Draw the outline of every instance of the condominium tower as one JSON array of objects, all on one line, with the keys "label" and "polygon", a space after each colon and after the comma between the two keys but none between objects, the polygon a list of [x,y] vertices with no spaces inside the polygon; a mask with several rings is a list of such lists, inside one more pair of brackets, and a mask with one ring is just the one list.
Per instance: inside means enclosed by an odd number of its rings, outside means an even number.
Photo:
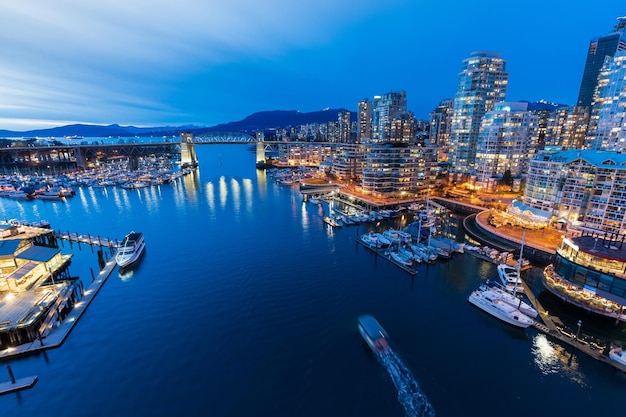
[{"label": "condominium tower", "polygon": [[626,50],[626,17],[619,17],[615,26],[612,31],[605,35],[593,38],[590,42],[578,97],[577,106],[591,107],[595,91],[598,84],[598,76],[607,56],[612,58],[618,50]]},{"label": "condominium tower", "polygon": [[505,100],[508,74],[505,70],[505,62],[498,53],[484,52],[473,52],[470,57],[463,61],[462,70],[459,75],[457,91],[455,95],[450,134],[449,161],[452,168],[458,172],[474,172],[476,150],[481,122],[485,113],[493,109],[495,103]]}]

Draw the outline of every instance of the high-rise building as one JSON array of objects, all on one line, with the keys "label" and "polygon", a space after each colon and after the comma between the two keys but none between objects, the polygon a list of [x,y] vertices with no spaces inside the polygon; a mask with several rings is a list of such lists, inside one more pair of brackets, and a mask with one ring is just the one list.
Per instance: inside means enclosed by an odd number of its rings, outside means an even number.
[{"label": "high-rise building", "polygon": [[407,110],[407,100],[405,91],[399,92],[392,92],[379,96],[374,96],[374,105],[372,111],[372,143],[380,143],[389,142],[391,139],[391,133],[392,123],[394,119],[399,119]]},{"label": "high-rise building", "polygon": [[507,170],[514,177],[519,177],[527,173],[529,160],[535,155],[538,131],[538,115],[528,112],[528,102],[502,102],[496,104],[493,109],[485,114],[480,130],[476,154],[475,171],[479,182],[486,186],[490,179],[496,179],[503,176]]},{"label": "high-rise building", "polygon": [[373,103],[366,98],[358,103],[357,124],[357,143],[367,143],[371,141],[372,135],[372,111]]},{"label": "high-rise building", "polygon": [[350,112],[346,110],[341,110],[338,115],[338,143],[347,143],[350,141],[351,123],[351,116]]},{"label": "high-rise building", "polygon": [[554,110],[548,117],[544,139],[542,148],[560,148],[561,150],[576,149],[583,149],[585,141],[585,137],[589,118],[589,108],[582,106],[573,106],[571,107],[561,107]]},{"label": "high-rise building", "polygon": [[363,171],[362,188],[365,193],[377,196],[401,197],[409,194],[416,193],[423,189],[425,185],[424,168],[424,163],[420,148],[403,143],[372,144],[366,157],[366,166]]},{"label": "high-rise building", "polygon": [[450,136],[451,119],[454,102],[454,100],[449,98],[441,101],[436,109],[429,114],[429,127],[428,144],[437,147],[437,160],[440,162],[446,162],[448,159],[448,151]]},{"label": "high-rise building", "polygon": [[593,38],[590,42],[586,60],[577,102],[577,106],[591,107],[595,91],[598,84],[598,76],[607,56],[613,57],[617,51],[626,50],[626,17],[619,17],[613,30],[606,35]]},{"label": "high-rise building", "polygon": [[607,57],[598,77],[598,83],[594,97],[587,136],[587,148],[596,150],[626,152],[626,50],[616,52],[613,57]]},{"label": "high-rise building", "polygon": [[449,161],[453,169],[458,172],[474,172],[476,150],[481,122],[485,113],[493,109],[495,103],[505,100],[508,78],[508,74],[505,70],[505,62],[498,53],[484,52],[473,52],[469,57],[463,61],[462,70],[459,74],[457,92],[455,96],[450,134]]}]

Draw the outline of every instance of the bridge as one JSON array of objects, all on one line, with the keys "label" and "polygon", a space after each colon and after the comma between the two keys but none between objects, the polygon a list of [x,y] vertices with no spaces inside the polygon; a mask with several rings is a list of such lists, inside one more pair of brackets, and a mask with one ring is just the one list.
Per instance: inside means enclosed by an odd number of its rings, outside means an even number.
[{"label": "bridge", "polygon": [[258,143],[256,138],[247,134],[239,132],[212,132],[195,135],[185,132],[180,134],[180,139],[164,137],[98,138],[83,140],[70,139],[62,140],[52,140],[40,144],[15,141],[13,146],[0,147],[0,172],[13,173],[16,169],[42,173],[48,173],[68,171],[89,167],[100,161],[127,158],[131,169],[136,169],[138,158],[156,155],[180,156],[182,165],[197,165],[197,160],[194,146],[205,144],[253,144]]}]

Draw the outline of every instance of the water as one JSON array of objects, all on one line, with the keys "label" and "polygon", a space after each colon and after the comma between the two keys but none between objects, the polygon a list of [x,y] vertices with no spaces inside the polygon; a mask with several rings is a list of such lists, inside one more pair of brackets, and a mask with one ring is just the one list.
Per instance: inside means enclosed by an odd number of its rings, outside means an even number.
[{"label": "water", "polygon": [[[324,208],[303,202],[298,190],[276,184],[254,168],[255,156],[245,145],[197,145],[200,168],[196,176],[188,176],[174,184],[137,190],[79,188],[75,197],[65,202],[0,200],[2,217],[49,221],[54,229],[121,239],[130,230],[144,232],[148,250],[135,270],[121,275],[115,270],[61,348],[8,361],[17,377],[38,375],[39,381],[32,389],[0,397],[0,407],[5,415],[122,416],[343,416],[411,416],[387,370],[363,343],[356,327],[359,314],[372,314],[384,326],[402,363],[396,362],[401,375],[411,375],[404,385],[424,395],[437,416],[484,416],[504,412],[510,417],[534,415],[614,415],[621,412],[626,376],[566,346],[562,346],[531,329],[524,331],[503,324],[466,302],[469,293],[488,277],[495,277],[495,266],[463,254],[433,265],[420,265],[415,278],[355,242],[366,226],[333,230],[323,223]],[[89,247],[69,248],[66,242],[61,251],[75,254],[70,271],[88,283],[98,260]],[[0,383],[9,377],[0,369]]]}]

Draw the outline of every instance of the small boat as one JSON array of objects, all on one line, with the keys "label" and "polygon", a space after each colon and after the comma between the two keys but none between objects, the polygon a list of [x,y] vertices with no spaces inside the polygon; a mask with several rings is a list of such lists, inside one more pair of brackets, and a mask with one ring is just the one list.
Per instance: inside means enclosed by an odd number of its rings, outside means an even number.
[{"label": "small boat", "polygon": [[613,347],[609,352],[609,359],[613,362],[619,365],[623,370],[625,366],[626,368],[626,351],[625,351],[620,347]]},{"label": "small boat", "polygon": [[516,268],[506,264],[501,264],[497,266],[497,270],[500,281],[507,291],[514,293],[521,293],[524,291],[520,275]]},{"label": "small boat", "polygon": [[474,290],[469,296],[468,301],[482,310],[507,323],[520,328],[527,328],[533,324],[533,319],[524,314],[514,307],[506,303],[497,297],[492,290],[482,284],[478,289]]},{"label": "small boat", "polygon": [[333,227],[342,227],[342,224],[336,219],[332,217],[326,216],[323,219],[323,221]]},{"label": "small boat", "polygon": [[47,188],[47,189],[39,191],[36,194],[37,198],[47,200],[64,200],[65,198],[60,192],[58,188]]},{"label": "small boat", "polygon": [[374,248],[380,248],[384,245],[383,244],[375,233],[368,233],[361,235],[360,239],[363,243],[369,247]]},{"label": "small boat", "polygon": [[361,315],[358,319],[358,329],[365,342],[375,353],[387,351],[389,349],[388,336],[386,332],[373,316],[369,315]]},{"label": "small boat", "polygon": [[131,232],[125,236],[125,237],[115,256],[116,263],[122,268],[128,267],[129,266],[137,261],[145,250],[145,242],[142,233],[136,232]]}]

